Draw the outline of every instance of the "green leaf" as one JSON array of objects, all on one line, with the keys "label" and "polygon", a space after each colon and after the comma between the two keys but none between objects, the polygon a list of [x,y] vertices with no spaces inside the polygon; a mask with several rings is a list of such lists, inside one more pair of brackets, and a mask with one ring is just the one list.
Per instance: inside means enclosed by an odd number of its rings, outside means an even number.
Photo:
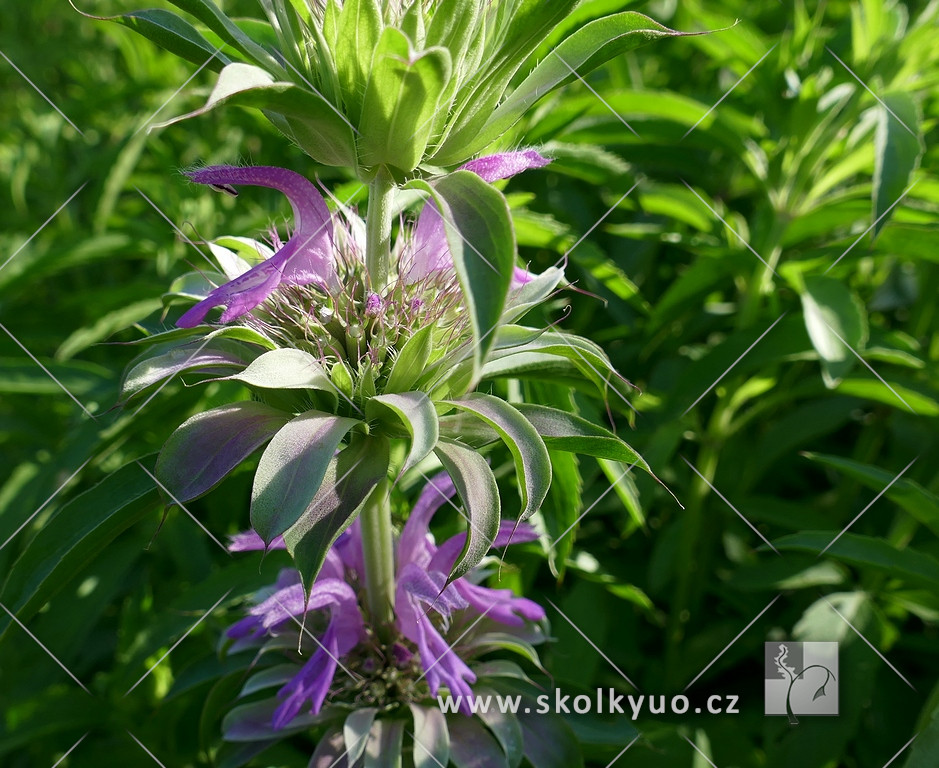
[{"label": "green leaf", "polygon": [[366,414],[373,419],[374,403],[392,411],[410,434],[411,444],[407,458],[401,470],[400,475],[413,467],[431,453],[437,443],[439,435],[437,414],[434,405],[424,392],[410,392],[401,394],[386,394],[371,398],[366,405]]},{"label": "green leaf", "polygon": [[294,560],[307,590],[318,573],[329,549],[339,535],[353,521],[358,510],[374,487],[387,476],[389,461],[389,444],[387,439],[380,435],[353,438],[351,444],[330,461],[319,489],[298,521],[283,534],[287,550]]},{"label": "green leaf", "polygon": [[157,127],[163,127],[193,117],[205,114],[223,104],[258,108],[280,116],[303,128],[305,133],[314,136],[313,142],[302,141],[302,148],[318,162],[334,166],[356,166],[355,138],[352,126],[333,105],[315,93],[293,83],[277,81],[265,70],[255,66],[238,62],[227,65],[222,71],[205,105],[198,109],[159,124]]},{"label": "green leaf", "polygon": [[499,137],[548,92],[589,72],[613,58],[659,38],[680,36],[684,34],[668,28],[639,13],[625,12],[601,18],[586,24],[567,38],[542,60],[518,87],[498,106],[482,129],[479,141],[484,145]]},{"label": "green leaf", "polygon": [[514,268],[515,242],[510,213],[506,200],[497,190],[470,171],[458,171],[444,177],[433,184],[418,180],[409,183],[408,187],[422,189],[429,192],[442,215],[448,243],[470,318],[473,335],[471,352],[474,373],[478,372],[494,339],[504,307]]},{"label": "green leaf", "polygon": [[530,403],[523,403],[515,405],[519,412],[528,419],[543,439],[548,449],[565,451],[633,464],[652,475],[651,468],[640,455],[613,433],[575,414],[557,409]]},{"label": "green leaf", "polygon": [[530,712],[519,712],[518,719],[523,732],[525,757],[534,768],[583,768],[583,757],[575,736],[563,719],[552,713],[545,714]]},{"label": "green leaf", "polygon": [[875,137],[875,163],[872,193],[874,226],[872,235],[874,239],[889,221],[891,209],[906,189],[914,172],[919,164],[924,148],[920,132],[921,115],[914,99],[906,92],[889,92],[883,96]]},{"label": "green leaf", "polygon": [[549,566],[553,574],[559,579],[563,578],[574,543],[577,525],[583,506],[582,498],[583,482],[579,467],[579,461],[576,455],[562,451],[555,451],[548,448],[552,466],[552,485],[542,507],[542,515],[550,544],[549,553]]},{"label": "green leaf", "polygon": [[428,325],[415,332],[404,344],[395,360],[384,389],[385,393],[396,393],[409,391],[421,376],[432,352],[433,326]]},{"label": "green leaf", "polygon": [[521,521],[525,521],[539,509],[551,485],[551,463],[547,448],[538,431],[516,408],[503,400],[483,393],[470,393],[457,400],[444,401],[449,405],[473,414],[495,430],[512,454],[515,463],[522,503]]},{"label": "green leaf", "polygon": [[402,747],[404,722],[400,720],[379,719],[374,721],[370,730],[364,756],[364,768],[401,768],[402,762]]},{"label": "green leaf", "polygon": [[336,400],[336,387],[318,360],[307,352],[290,348],[281,348],[264,353],[251,362],[242,372],[220,378],[224,380],[235,380],[250,386],[266,389],[311,389],[330,393]]},{"label": "green leaf", "polygon": [[438,47],[415,53],[408,38],[394,27],[386,27],[382,33],[373,59],[364,98],[359,143],[360,162],[366,166],[390,165],[406,173],[412,171],[421,161],[431,133],[441,94],[450,77],[450,55],[446,48]]},{"label": "green leaf", "polygon": [[[157,487],[152,478],[136,462],[122,467],[95,486],[66,504],[46,522],[12,566],[0,591],[0,602],[25,623],[78,573],[123,532],[158,509]],[[0,638],[10,624],[10,617],[4,612],[0,617]]]},{"label": "green leaf", "polygon": [[346,758],[349,764],[355,764],[365,752],[371,728],[379,709],[372,707],[367,707],[354,710],[347,716],[343,726],[343,737],[346,749]]},{"label": "green leaf", "polygon": [[[524,746],[522,730],[517,718],[514,714],[500,712],[498,707],[493,706],[486,712],[481,712],[477,715],[485,724],[498,741],[504,753],[509,768],[515,768],[521,764]],[[492,696],[491,701],[495,702],[497,694],[496,690],[483,684],[474,686],[473,691],[474,695],[478,697]]]},{"label": "green leaf", "polygon": [[207,64],[208,68],[217,71],[230,62],[230,58],[219,51],[190,24],[172,12],[159,9],[150,9],[109,17],[98,17],[123,24],[168,51],[190,62],[201,65],[214,54],[213,59]]},{"label": "green leaf", "polygon": [[172,4],[198,19],[222,39],[259,64],[273,68],[276,72],[281,67],[277,58],[253,40],[230,19],[210,0],[170,0]]},{"label": "green leaf", "polygon": [[448,578],[448,583],[464,575],[478,564],[488,552],[498,532],[500,520],[501,503],[495,478],[485,459],[475,451],[455,442],[441,438],[434,451],[453,481],[468,517],[468,531],[465,545]]},{"label": "green leaf", "polygon": [[913,480],[902,477],[895,480],[897,473],[837,456],[812,453],[803,453],[806,458],[837,469],[879,493],[886,488],[885,496],[907,511],[918,521],[939,536],[939,497]]},{"label": "green leaf", "polygon": [[334,50],[338,79],[347,113],[354,123],[358,123],[362,112],[362,106],[373,58],[383,27],[382,11],[378,0],[344,0],[337,21],[337,35]]},{"label": "green leaf", "polygon": [[833,557],[848,564],[882,570],[891,576],[904,578],[920,583],[926,583],[934,589],[939,589],[939,559],[910,548],[898,549],[882,539],[850,533],[845,533],[829,547],[837,532],[803,532],[782,537],[773,542],[777,549],[821,553],[828,546],[825,556]]},{"label": "green leaf", "polygon": [[307,509],[320,487],[329,464],[344,437],[360,421],[312,410],[293,419],[274,436],[262,455],[253,483],[250,517],[252,526],[267,544],[298,521]]},{"label": "green leaf", "polygon": [[508,768],[508,763],[501,747],[491,734],[477,719],[458,714],[446,717],[451,742],[450,759],[457,768],[478,768],[482,766],[489,768]]},{"label": "green leaf", "polygon": [[413,757],[415,768],[437,768],[448,765],[450,756],[450,748],[449,733],[444,715],[437,706],[425,707],[413,702],[409,704],[414,721],[413,744]]},{"label": "green leaf", "polygon": [[283,427],[290,418],[289,414],[259,402],[245,401],[222,406],[193,416],[176,429],[162,448],[156,465],[155,474],[175,501],[184,502],[198,497],[209,491]]},{"label": "green leaf", "polygon": [[805,290],[801,295],[806,328],[813,345],[821,359],[823,379],[828,388],[835,388],[857,362],[856,352],[861,352],[868,339],[867,318],[863,306],[842,281],[824,276],[807,276],[805,280]]}]

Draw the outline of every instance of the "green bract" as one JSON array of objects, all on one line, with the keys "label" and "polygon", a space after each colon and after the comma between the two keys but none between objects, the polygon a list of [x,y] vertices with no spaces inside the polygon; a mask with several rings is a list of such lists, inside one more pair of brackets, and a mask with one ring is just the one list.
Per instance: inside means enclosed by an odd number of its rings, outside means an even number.
[{"label": "green bract", "polygon": [[223,104],[260,108],[277,127],[320,164],[353,168],[362,180],[371,181],[383,166],[397,179],[466,161],[503,136],[535,102],[552,90],[583,75],[612,58],[658,37],[681,35],[636,12],[616,13],[590,22],[566,37],[522,79],[518,74],[557,25],[566,18],[581,0],[503,0],[499,1],[455,0],[433,3],[396,0],[261,0],[266,20],[231,20],[210,0],[171,0],[187,17],[161,10],[141,11],[112,17],[180,56],[221,71],[206,105],[184,117],[198,116]]}]

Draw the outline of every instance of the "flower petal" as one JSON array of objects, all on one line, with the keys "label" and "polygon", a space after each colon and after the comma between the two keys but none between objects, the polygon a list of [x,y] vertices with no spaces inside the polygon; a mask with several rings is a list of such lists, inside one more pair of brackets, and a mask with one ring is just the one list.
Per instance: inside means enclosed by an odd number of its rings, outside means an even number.
[{"label": "flower petal", "polygon": [[337,633],[332,622],[322,637],[320,646],[299,673],[278,692],[278,698],[283,698],[284,702],[274,712],[272,725],[276,729],[282,729],[299,714],[305,703],[310,701],[313,714],[318,714],[331,686],[337,667],[337,656],[339,652],[337,641]]},{"label": "flower petal", "polygon": [[408,563],[416,563],[422,566],[427,566],[436,549],[428,540],[429,523],[435,513],[448,499],[452,499],[456,494],[456,489],[449,475],[444,471],[429,479],[420,494],[405,524],[398,542],[397,555],[397,565],[399,574]]},{"label": "flower petal", "polygon": [[468,162],[461,166],[460,170],[469,170],[478,175],[486,181],[491,183],[498,180],[508,178],[528,169],[544,167],[552,161],[542,156],[536,150],[522,150],[495,154],[481,157]]},{"label": "flower petal", "polygon": [[267,166],[244,167],[214,166],[187,173],[193,181],[217,187],[246,184],[277,189],[288,197],[294,212],[294,231],[288,242],[273,256],[232,281],[217,288],[183,315],[176,324],[181,327],[192,327],[202,322],[209,310],[216,306],[225,305],[226,309],[221,316],[221,322],[228,322],[253,309],[269,297],[280,284],[301,285],[315,283],[331,287],[337,283],[333,259],[333,229],[329,210],[314,185],[301,175],[286,169]]}]

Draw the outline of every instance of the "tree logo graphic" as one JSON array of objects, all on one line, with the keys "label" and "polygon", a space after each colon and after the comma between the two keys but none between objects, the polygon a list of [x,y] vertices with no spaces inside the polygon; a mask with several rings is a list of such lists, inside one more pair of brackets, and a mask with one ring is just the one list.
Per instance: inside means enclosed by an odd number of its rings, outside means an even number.
[{"label": "tree logo graphic", "polygon": [[838,644],[834,642],[801,642],[778,641],[764,643],[765,665],[765,715],[787,715],[792,726],[799,723],[797,716],[837,715],[839,711],[838,676]]}]

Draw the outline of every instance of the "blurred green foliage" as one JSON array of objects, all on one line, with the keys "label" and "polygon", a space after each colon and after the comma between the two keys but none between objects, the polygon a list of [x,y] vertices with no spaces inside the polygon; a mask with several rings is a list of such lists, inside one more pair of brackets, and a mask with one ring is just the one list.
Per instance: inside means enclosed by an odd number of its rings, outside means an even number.
[{"label": "blurred green foliage", "polygon": [[[541,104],[510,140],[515,145],[541,144],[557,158],[548,171],[521,176],[508,186],[523,256],[536,272],[564,257],[575,289],[560,294],[549,318],[601,344],[642,395],[610,401],[608,414],[572,395],[584,416],[616,425],[677,496],[615,463],[555,456],[555,484],[548,501],[575,527],[544,555],[533,548],[504,569],[501,580],[535,599],[551,598],[580,631],[551,611],[556,641],[547,660],[554,683],[567,692],[612,686],[629,691],[619,669],[649,694],[738,694],[740,716],[645,715],[633,724],[642,735],[617,764],[641,766],[704,766],[699,750],[718,766],[881,767],[918,733],[894,764],[922,768],[939,763],[939,490],[937,293],[939,52],[934,43],[939,3],[831,2],[821,4],[586,1],[570,23],[629,6],[677,29],[723,31],[657,44],[621,58]],[[159,499],[147,474],[162,440],[191,413],[220,399],[220,390],[170,384],[136,413],[114,409],[118,378],[143,330],[161,328],[160,296],[175,277],[202,263],[199,241],[222,234],[255,235],[289,213],[277,193],[254,190],[234,202],[189,186],[177,170],[199,162],[250,162],[286,166],[319,178],[341,199],[356,198],[360,186],[334,169],[316,168],[254,112],[231,110],[148,134],[147,124],[201,105],[213,75],[161,52],[123,27],[84,19],[56,0],[37,0],[5,13],[0,41],[0,410],[0,601],[89,689],[86,694],[4,610],[0,620],[0,763],[14,768],[51,765],[83,737],[61,766],[149,765],[142,743],[166,766],[212,765],[219,755],[219,719],[240,689],[240,673],[227,674],[215,655],[216,640],[250,591],[269,581],[283,561],[229,558],[213,540],[246,526],[250,472],[241,472],[205,498],[161,522]],[[803,719],[798,728],[762,715],[762,642],[784,638],[841,641],[841,716]],[[606,766],[635,733],[624,721],[604,731],[586,717],[570,717],[589,763]],[[548,403],[573,397],[551,382],[528,380],[507,391]],[[302,739],[267,753],[257,765],[303,765],[310,744]],[[230,587],[228,599],[154,666]],[[67,121],[27,82],[11,62],[62,110]]]}]

